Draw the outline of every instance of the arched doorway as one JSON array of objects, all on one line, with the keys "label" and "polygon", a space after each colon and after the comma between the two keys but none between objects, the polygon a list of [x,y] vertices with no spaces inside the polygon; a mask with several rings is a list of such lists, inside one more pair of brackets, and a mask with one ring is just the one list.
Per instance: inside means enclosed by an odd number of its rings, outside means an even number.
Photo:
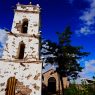
[{"label": "arched doorway", "polygon": [[15,95],[16,82],[17,82],[16,78],[14,77],[10,77],[7,82],[6,93],[6,95]]},{"label": "arched doorway", "polygon": [[28,27],[28,19],[24,19],[22,25],[21,33],[27,33]]},{"label": "arched doorway", "polygon": [[19,45],[19,50],[18,59],[23,59],[24,55],[25,45],[23,41],[21,41]]},{"label": "arched doorway", "polygon": [[56,93],[56,79],[54,77],[50,77],[48,80],[48,92],[53,93],[53,94]]}]

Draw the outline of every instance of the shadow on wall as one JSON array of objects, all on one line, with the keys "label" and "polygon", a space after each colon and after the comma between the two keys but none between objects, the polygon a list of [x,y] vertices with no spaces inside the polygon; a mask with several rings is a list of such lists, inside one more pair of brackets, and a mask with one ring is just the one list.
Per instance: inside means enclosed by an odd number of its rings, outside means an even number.
[{"label": "shadow on wall", "polygon": [[47,95],[48,91],[47,87],[43,82],[42,84],[42,95]]}]

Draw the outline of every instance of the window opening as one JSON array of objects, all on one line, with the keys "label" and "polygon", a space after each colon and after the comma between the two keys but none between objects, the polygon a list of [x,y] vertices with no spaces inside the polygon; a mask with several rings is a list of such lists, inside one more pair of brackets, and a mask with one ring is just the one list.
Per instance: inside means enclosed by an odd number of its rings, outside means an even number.
[{"label": "window opening", "polygon": [[27,33],[28,29],[28,20],[27,19],[23,21],[22,25],[22,29],[21,33]]},{"label": "window opening", "polygon": [[19,59],[23,59],[24,55],[25,45],[23,41],[22,41],[19,46],[19,58],[18,56]]}]

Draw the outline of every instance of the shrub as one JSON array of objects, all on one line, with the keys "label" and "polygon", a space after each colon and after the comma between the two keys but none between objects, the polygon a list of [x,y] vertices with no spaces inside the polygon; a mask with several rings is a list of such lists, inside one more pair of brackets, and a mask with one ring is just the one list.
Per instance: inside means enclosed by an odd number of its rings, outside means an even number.
[{"label": "shrub", "polygon": [[67,95],[95,95],[95,84],[94,83],[92,84],[88,84],[84,81],[81,82],[83,83],[76,85],[78,84],[71,84],[70,87],[64,90],[64,94]]}]

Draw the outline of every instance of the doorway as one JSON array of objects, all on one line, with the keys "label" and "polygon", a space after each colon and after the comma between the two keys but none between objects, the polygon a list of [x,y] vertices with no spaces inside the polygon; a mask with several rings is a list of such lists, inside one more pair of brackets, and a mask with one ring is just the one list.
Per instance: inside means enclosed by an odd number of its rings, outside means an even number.
[{"label": "doorway", "polygon": [[56,79],[54,77],[50,77],[48,80],[48,92],[52,93],[53,94],[57,93],[56,92]]}]

